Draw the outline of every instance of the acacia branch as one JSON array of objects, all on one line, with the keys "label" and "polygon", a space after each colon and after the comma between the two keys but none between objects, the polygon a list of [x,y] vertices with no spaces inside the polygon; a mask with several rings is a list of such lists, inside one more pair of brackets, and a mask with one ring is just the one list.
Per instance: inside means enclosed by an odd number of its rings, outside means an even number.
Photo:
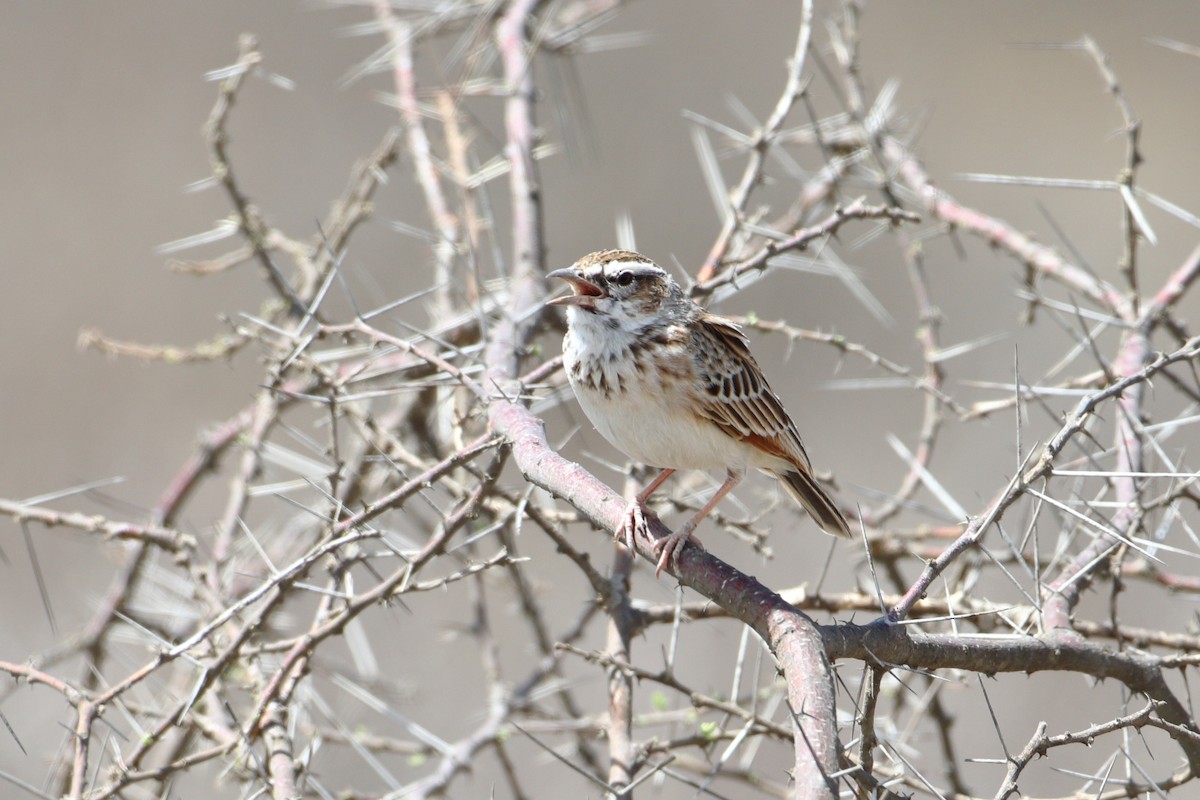
[{"label": "acacia branch", "polygon": [[1157,703],[1158,715],[1166,722],[1179,727],[1179,731],[1169,732],[1183,751],[1194,773],[1200,773],[1200,735],[1190,713],[1169,688],[1165,680],[1163,659],[1153,655],[1112,651],[1068,633],[1051,632],[1040,636],[978,637],[955,635],[909,633],[906,627],[885,625],[832,625],[819,628],[830,659],[855,658],[884,667],[903,666],[918,669],[964,669],[987,675],[1016,672],[1029,674],[1045,671],[1073,671],[1100,679],[1113,678]]},{"label": "acacia branch", "polygon": [[[677,565],[668,568],[682,583],[720,605],[763,637],[780,663],[788,689],[788,697],[796,725],[795,743],[797,795],[804,797],[837,797],[836,784],[830,776],[838,770],[838,749],[835,708],[831,672],[818,631],[811,620],[753,578],[742,573],[703,550],[689,546],[680,554]],[[601,529],[611,534],[621,525],[626,501],[583,468],[552,450],[545,436],[543,423],[521,405],[498,398],[489,405],[492,428],[509,439],[514,461],[527,480],[566,500]],[[639,555],[651,563],[658,561],[651,542],[670,533],[655,515],[647,513],[651,538],[639,537],[636,542]]]}]

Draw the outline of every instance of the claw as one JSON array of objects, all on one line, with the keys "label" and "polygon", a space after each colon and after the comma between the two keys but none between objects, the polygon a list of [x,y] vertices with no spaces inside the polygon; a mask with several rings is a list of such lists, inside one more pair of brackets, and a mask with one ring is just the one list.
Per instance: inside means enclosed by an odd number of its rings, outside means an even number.
[{"label": "claw", "polygon": [[660,554],[656,567],[655,574],[656,579],[660,577],[665,568],[670,564],[678,565],[678,556],[688,542],[698,547],[702,547],[698,539],[692,535],[693,525],[686,524],[679,529],[664,537],[654,540],[652,545],[654,552]]},{"label": "claw", "polygon": [[624,544],[630,552],[636,555],[636,546],[635,541],[638,533],[648,537],[648,526],[641,501],[635,499],[629,503],[624,513],[624,520],[616,532],[616,539]]}]

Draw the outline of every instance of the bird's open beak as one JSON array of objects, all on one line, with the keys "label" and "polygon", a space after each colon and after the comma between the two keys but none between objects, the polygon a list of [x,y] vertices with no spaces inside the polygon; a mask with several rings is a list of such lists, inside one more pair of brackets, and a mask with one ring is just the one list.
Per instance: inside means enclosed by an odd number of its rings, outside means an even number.
[{"label": "bird's open beak", "polygon": [[546,277],[562,279],[568,283],[574,294],[560,296],[548,301],[546,305],[559,305],[576,306],[587,309],[593,309],[595,300],[605,296],[603,290],[597,285],[583,278],[573,268],[564,268],[548,273]]}]

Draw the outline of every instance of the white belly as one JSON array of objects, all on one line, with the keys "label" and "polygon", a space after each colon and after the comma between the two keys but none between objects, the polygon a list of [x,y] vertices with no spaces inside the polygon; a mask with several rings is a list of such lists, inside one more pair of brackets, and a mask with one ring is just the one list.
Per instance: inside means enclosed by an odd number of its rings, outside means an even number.
[{"label": "white belly", "polygon": [[732,440],[711,423],[695,419],[647,398],[645,394],[626,393],[614,400],[606,400],[596,393],[588,392],[579,397],[582,408],[598,432],[617,448],[636,461],[659,468],[694,469],[712,469],[747,465],[748,448]]},{"label": "white belly", "polygon": [[635,461],[658,468],[689,469],[741,469],[784,465],[780,460],[766,455],[757,449],[728,436],[714,423],[688,412],[686,406],[690,399],[661,385],[651,376],[647,381],[627,391],[617,391],[606,394],[588,387],[574,384],[575,393],[585,414],[598,432],[614,446]]}]

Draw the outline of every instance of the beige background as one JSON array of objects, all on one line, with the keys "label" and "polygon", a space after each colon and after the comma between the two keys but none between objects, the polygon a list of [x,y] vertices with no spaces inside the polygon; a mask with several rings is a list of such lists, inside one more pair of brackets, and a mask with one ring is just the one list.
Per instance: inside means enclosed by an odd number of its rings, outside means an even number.
[{"label": "beige background", "polygon": [[[105,502],[65,499],[57,507],[94,509],[135,520],[156,498],[203,428],[243,406],[258,382],[252,351],[230,364],[176,367],[109,360],[74,347],[80,327],[96,327],[117,338],[188,346],[224,331],[220,317],[255,308],[264,293],[251,267],[203,280],[166,272],[157,245],[205,230],[228,212],[222,195],[182,191],[209,172],[200,130],[216,92],[202,74],[233,62],[239,32],[258,33],[268,69],[297,82],[293,93],[256,81],[245,92],[233,118],[231,152],[244,187],[275,224],[306,237],[344,185],[351,163],[376,144],[395,117],[373,94],[390,88],[382,75],[340,85],[380,41],[343,36],[343,27],[368,19],[363,9],[258,0],[254,2],[157,3],[7,2],[0,6],[0,299],[0,442],[0,496],[20,500],[119,475]],[[1092,35],[1107,52],[1144,127],[1142,185],[1197,212],[1200,60],[1155,46],[1146,37],[1167,36],[1200,46],[1200,3],[908,2],[870,3],[863,18],[863,72],[876,91],[890,78],[901,81],[897,103],[922,129],[917,149],[936,181],[959,196],[1059,245],[1037,204],[1045,206],[1096,270],[1115,277],[1120,210],[1113,195],[976,185],[956,178],[963,171],[1112,179],[1124,163],[1118,116],[1091,62],[1081,53],[1021,46]],[[614,243],[614,219],[628,212],[642,252],[695,269],[713,240],[717,220],[696,164],[684,108],[743,129],[729,97],[762,120],[775,102],[796,31],[795,3],[647,2],[633,3],[605,32],[644,31],[653,39],[639,48],[585,55],[558,65],[540,114],[552,141],[563,137],[552,107],[574,96],[570,112],[593,127],[573,130],[566,153],[544,163],[547,232],[554,265]],[[862,374],[817,348],[798,348],[787,362],[781,343],[762,341],[762,362],[799,422],[814,460],[853,487],[892,488],[902,468],[883,436],[910,431],[920,407],[908,393],[829,391],[825,381]],[[37,596],[19,526],[0,521],[0,658],[21,661],[78,627],[110,573],[85,535],[32,528],[60,633],[53,632]],[[955,365],[957,378],[1008,379],[1016,347],[1031,372],[1045,363],[1037,342],[1016,331],[1015,266],[970,241],[963,260],[943,238],[930,248],[929,263],[948,344],[1006,330],[1009,337]],[[912,364],[911,301],[899,256],[885,246],[841,252],[898,319],[893,329],[874,321],[830,278],[796,276],[752,289],[725,307],[842,333]],[[967,507],[976,507],[1014,469],[1011,418],[994,422],[983,446],[974,429],[946,436],[940,474]],[[356,239],[347,261],[356,287],[370,303],[422,284],[420,247],[375,223]],[[25,758],[0,729],[0,768],[40,784],[57,731],[27,723],[20,696],[1,708],[32,754]],[[1197,231],[1155,212],[1160,243],[1143,254],[1147,282],[1161,280],[1194,246]],[[399,179],[380,199],[380,218],[426,224],[409,185]],[[782,584],[813,578],[820,568],[803,549],[760,569],[762,577]],[[837,108],[819,77],[815,97],[823,115]],[[566,434],[573,410],[551,416],[552,433]],[[748,562],[733,546],[714,537],[718,554]],[[594,434],[584,432],[584,447],[612,456]],[[655,600],[670,598],[670,587],[645,585]],[[726,161],[727,180],[740,173],[742,160]],[[487,791],[481,778],[456,796]],[[1033,718],[1048,699],[1031,696]],[[1195,316],[1194,298],[1180,316]],[[205,518],[184,521],[202,530]]]}]

